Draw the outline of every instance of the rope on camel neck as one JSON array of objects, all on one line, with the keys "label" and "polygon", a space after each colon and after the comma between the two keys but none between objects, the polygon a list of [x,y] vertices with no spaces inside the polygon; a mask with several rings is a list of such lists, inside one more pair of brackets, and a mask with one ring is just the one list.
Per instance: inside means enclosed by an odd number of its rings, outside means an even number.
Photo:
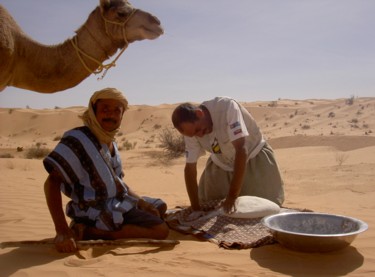
[{"label": "rope on camel neck", "polygon": [[[106,74],[109,69],[116,66],[116,62],[128,46],[129,43],[126,37],[126,33],[125,26],[126,24],[132,17],[137,11],[135,8],[130,14],[127,19],[123,22],[109,21],[111,20],[106,19],[102,13],[101,14],[104,21],[105,25],[106,34],[111,37],[108,31],[107,23],[111,24],[120,25],[122,28],[122,32],[125,45],[113,61],[107,64],[104,64],[95,58],[89,55],[82,50],[78,46],[78,40],[76,35],[71,41],[71,42],[75,50],[80,61],[87,71],[91,74],[98,74],[105,70],[101,77],[98,78],[98,80],[104,78]],[[92,61],[98,65],[97,69],[91,70],[84,61],[82,56],[83,56]]]}]

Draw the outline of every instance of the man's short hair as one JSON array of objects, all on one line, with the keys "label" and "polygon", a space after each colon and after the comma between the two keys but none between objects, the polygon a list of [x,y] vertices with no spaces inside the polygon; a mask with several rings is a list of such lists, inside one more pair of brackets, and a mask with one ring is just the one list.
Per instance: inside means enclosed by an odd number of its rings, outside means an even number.
[{"label": "man's short hair", "polygon": [[180,131],[180,127],[182,123],[188,122],[193,123],[198,120],[198,118],[196,114],[197,106],[190,103],[185,103],[178,105],[173,112],[172,117],[172,122],[175,128]]}]

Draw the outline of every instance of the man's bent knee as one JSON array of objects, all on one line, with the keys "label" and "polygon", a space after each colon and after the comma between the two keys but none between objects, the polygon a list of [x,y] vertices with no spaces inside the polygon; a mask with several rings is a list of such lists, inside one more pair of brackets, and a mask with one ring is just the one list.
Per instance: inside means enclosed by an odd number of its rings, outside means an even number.
[{"label": "man's bent knee", "polygon": [[168,237],[169,233],[169,228],[167,224],[165,223],[161,223],[161,224],[154,226],[154,238],[157,239],[164,239]]}]

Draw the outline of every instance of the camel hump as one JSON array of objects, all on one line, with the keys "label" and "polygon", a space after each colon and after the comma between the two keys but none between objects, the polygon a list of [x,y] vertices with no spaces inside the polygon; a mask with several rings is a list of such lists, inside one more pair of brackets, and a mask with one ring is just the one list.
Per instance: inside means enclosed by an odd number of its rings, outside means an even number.
[{"label": "camel hump", "polygon": [[14,19],[10,13],[0,4],[0,38],[3,39],[5,35],[12,35],[15,33],[23,33],[23,31],[16,21]]},{"label": "camel hump", "polygon": [[14,50],[14,41],[12,29],[12,23],[16,24],[17,27],[16,23],[7,11],[7,10],[0,5],[0,54],[2,57],[7,56],[11,54],[12,50]]},{"label": "camel hump", "polygon": [[9,72],[9,68],[12,64],[14,52],[16,47],[15,36],[16,33],[22,33],[22,31],[11,15],[9,13],[1,4],[0,6],[0,55],[1,59],[0,68],[0,93],[7,86],[11,78],[11,74]]},{"label": "camel hump", "polygon": [[23,34],[23,31],[7,10],[1,5],[0,6],[0,48],[1,56],[5,55],[7,53],[11,54],[14,50],[15,38],[15,34]]}]

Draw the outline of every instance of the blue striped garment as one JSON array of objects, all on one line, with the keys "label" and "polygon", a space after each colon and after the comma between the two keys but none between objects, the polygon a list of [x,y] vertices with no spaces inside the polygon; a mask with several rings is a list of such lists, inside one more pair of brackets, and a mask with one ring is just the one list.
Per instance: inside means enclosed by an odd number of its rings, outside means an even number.
[{"label": "blue striped garment", "polygon": [[88,127],[79,127],[66,132],[55,148],[43,161],[44,167],[48,172],[57,171],[62,178],[61,191],[72,200],[66,206],[66,212],[68,216],[78,222],[84,222],[92,225],[99,229],[112,231],[119,229],[123,221],[123,214],[136,206],[137,200],[128,195],[127,186],[122,179],[123,177],[122,165],[119,152],[114,142],[115,153],[112,157],[106,144],[100,144]]}]

